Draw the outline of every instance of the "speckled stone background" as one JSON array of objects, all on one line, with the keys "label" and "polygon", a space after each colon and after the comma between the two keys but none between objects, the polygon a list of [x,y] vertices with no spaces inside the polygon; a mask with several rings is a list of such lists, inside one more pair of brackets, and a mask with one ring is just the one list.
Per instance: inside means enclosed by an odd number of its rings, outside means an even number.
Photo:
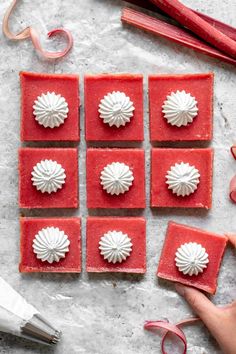
[{"label": "speckled stone background", "polygon": [[[236,231],[234,220],[236,208],[228,199],[228,186],[230,178],[236,173],[236,164],[229,152],[230,145],[236,140],[236,109],[235,68],[204,56],[187,49],[121,24],[120,15],[123,2],[116,0],[56,0],[40,1],[23,0],[19,5],[12,18],[12,27],[17,30],[29,24],[35,24],[44,39],[48,30],[62,26],[72,30],[75,42],[73,51],[63,60],[52,62],[43,61],[38,58],[29,41],[18,43],[9,42],[1,34],[0,57],[0,259],[0,274],[63,331],[63,341],[55,348],[51,349],[0,333],[0,354],[21,354],[41,353],[72,354],[78,353],[97,354],[129,354],[160,353],[159,337],[143,331],[143,320],[167,318],[174,322],[192,314],[191,310],[175,292],[172,284],[157,281],[155,274],[168,220],[173,220],[220,233],[227,231]],[[18,174],[17,169],[17,150],[20,145],[19,137],[20,115],[19,99],[20,93],[18,74],[20,70],[55,73],[79,73],[81,77],[81,95],[83,96],[83,73],[120,72],[144,73],[145,77],[145,128],[146,140],[142,147],[146,149],[147,180],[147,200],[149,205],[149,153],[150,147],[148,131],[147,75],[153,73],[192,73],[213,71],[215,75],[214,116],[214,139],[211,145],[215,150],[213,207],[211,211],[173,210],[163,210],[151,211],[148,207],[144,212],[118,211],[113,215],[143,215],[148,219],[147,234],[147,274],[142,277],[126,275],[89,275],[84,271],[80,276],[70,275],[22,275],[18,273],[19,250],[19,232],[18,217],[20,212],[17,205]],[[85,221],[87,216],[85,186],[85,148],[83,121],[83,106],[81,110],[80,177],[80,209],[74,212],[64,211],[29,211],[23,215],[44,216],[81,215],[83,222],[83,265],[85,265]],[[228,249],[222,265],[217,293],[213,300],[216,304],[224,304],[236,298],[236,255],[232,249]],[[235,26],[236,0],[185,0],[183,3]],[[200,324],[185,329],[189,345],[190,354],[221,353],[217,345],[204,326]],[[11,0],[2,0],[0,4],[1,18]],[[44,41],[44,45],[49,49],[57,49],[57,41]],[[110,215],[109,211],[97,213],[101,215]],[[169,353],[178,353],[172,347]]]}]

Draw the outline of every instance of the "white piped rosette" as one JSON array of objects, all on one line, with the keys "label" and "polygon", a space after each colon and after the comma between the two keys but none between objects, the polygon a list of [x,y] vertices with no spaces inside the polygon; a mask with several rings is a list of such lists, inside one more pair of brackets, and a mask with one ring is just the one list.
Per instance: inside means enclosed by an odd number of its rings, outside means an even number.
[{"label": "white piped rosette", "polygon": [[103,188],[108,194],[115,195],[123,194],[129,190],[133,183],[134,178],[133,173],[127,165],[123,163],[118,162],[114,162],[110,164],[109,164],[105,167],[101,173],[100,180],[101,180],[101,184]]},{"label": "white piped rosette", "polygon": [[100,118],[104,120],[102,121],[107,124],[111,127],[114,126],[118,128],[125,125],[130,122],[131,118],[133,117],[133,113],[135,109],[133,102],[131,101],[129,97],[125,95],[125,93],[118,91],[114,91],[109,93],[100,101],[99,108]]},{"label": "white piped rosette", "polygon": [[127,259],[130,255],[132,251],[132,245],[133,247],[131,240],[128,236],[128,235],[123,233],[120,231],[109,231],[103,235],[100,240],[99,245],[100,254],[110,263],[116,264],[117,263],[121,263]]},{"label": "white piped rosette", "polygon": [[168,184],[168,188],[169,190],[170,188],[175,195],[184,197],[194,193],[197,188],[200,181],[200,175],[199,170],[194,167],[196,166],[192,166],[188,163],[180,162],[182,163],[177,163],[173,166],[171,166],[171,169],[167,172],[166,179],[167,179],[166,184]]},{"label": "white piped rosette", "polygon": [[33,250],[37,258],[44,262],[46,261],[51,264],[54,262],[59,262],[61,258],[65,258],[67,252],[69,252],[69,248],[70,242],[67,235],[61,230],[57,227],[48,227],[40,230],[35,236],[33,243]]},{"label": "white piped rosette", "polygon": [[176,265],[180,272],[181,272],[185,275],[193,276],[203,272],[209,262],[208,254],[207,254],[206,250],[202,245],[195,242],[190,242],[182,245],[177,250],[175,259]]},{"label": "white piped rosette", "polygon": [[68,104],[65,99],[59,94],[55,94],[55,92],[47,92],[46,94],[44,93],[40,96],[38,96],[34,103],[33,107],[34,111],[33,112],[35,119],[38,123],[46,128],[53,128],[58,127],[62,124],[64,124],[64,122],[67,117],[69,111]]},{"label": "white piped rosette", "polygon": [[192,123],[194,119],[198,114],[198,110],[197,103],[196,99],[190,93],[186,93],[185,90],[179,91],[178,89],[176,92],[172,92],[170,96],[169,94],[162,107],[162,111],[167,122],[173,126],[182,127]]},{"label": "white piped rosette", "polygon": [[51,194],[53,192],[57,192],[57,190],[62,188],[63,184],[65,184],[66,175],[63,167],[55,161],[45,159],[38,163],[33,167],[33,171],[31,172],[32,178],[31,178],[33,185],[34,186],[35,186],[37,190],[41,191],[43,193],[47,193]]}]

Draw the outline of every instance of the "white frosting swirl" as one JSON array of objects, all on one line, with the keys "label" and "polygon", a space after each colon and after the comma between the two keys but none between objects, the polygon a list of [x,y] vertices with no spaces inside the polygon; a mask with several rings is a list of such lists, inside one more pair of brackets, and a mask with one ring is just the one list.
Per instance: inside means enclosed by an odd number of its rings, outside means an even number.
[{"label": "white frosting swirl", "polygon": [[61,258],[65,258],[67,252],[69,252],[69,248],[70,242],[67,235],[61,230],[57,227],[48,227],[40,230],[35,236],[33,243],[33,251],[36,255],[37,258],[44,262],[47,261],[48,263],[59,262]]},{"label": "white frosting swirl", "polygon": [[53,128],[58,127],[63,124],[66,118],[69,111],[68,107],[68,103],[66,101],[64,97],[59,94],[55,94],[55,92],[47,92],[47,94],[43,94],[37,97],[37,100],[34,101],[33,109],[34,109],[33,113],[37,122],[45,127]]},{"label": "white frosting swirl", "polygon": [[132,185],[134,178],[133,174],[129,167],[123,163],[115,162],[113,162],[113,163],[106,166],[101,173],[100,180],[101,178],[101,184],[106,192],[112,195],[117,195],[122,194],[128,191]]},{"label": "white frosting swirl", "polygon": [[111,127],[112,126],[116,126],[118,129],[120,126],[124,126],[130,121],[133,116],[133,112],[135,109],[133,103],[128,96],[125,95],[125,93],[118,91],[113,91],[112,93],[108,93],[100,102],[99,107],[100,118],[104,120],[102,121],[107,124]]},{"label": "white frosting swirl", "polygon": [[177,163],[173,166],[172,166],[170,171],[168,171],[166,176],[167,180],[166,182],[168,185],[168,189],[171,189],[174,194],[177,194],[177,196],[183,196],[181,197],[187,196],[194,192],[197,188],[200,181],[199,178],[200,178],[200,174],[198,170],[193,166],[189,165],[189,163],[180,162],[182,163]]},{"label": "white frosting swirl", "polygon": [[109,231],[103,235],[99,243],[99,249],[101,254],[104,258],[106,260],[110,263],[114,264],[118,262],[120,263],[127,259],[127,257],[129,257],[132,250],[132,245],[133,247],[131,240],[128,236],[128,235],[123,233],[120,231]]},{"label": "white frosting swirl", "polygon": [[47,193],[51,194],[53,192],[57,192],[58,189],[61,189],[65,181],[66,176],[64,168],[62,168],[61,164],[59,164],[55,161],[45,159],[38,163],[34,167],[32,172],[31,173],[32,177],[31,179],[33,183],[34,186],[43,193],[47,192]]},{"label": "white frosting swirl", "polygon": [[187,274],[191,276],[194,275],[198,275],[198,274],[203,272],[209,262],[208,255],[205,248],[202,247],[202,245],[195,242],[192,242],[181,245],[181,247],[177,249],[176,256],[175,260],[177,268],[179,269],[179,271],[186,275]]},{"label": "white frosting swirl", "polygon": [[168,95],[167,98],[162,107],[162,112],[164,113],[164,117],[168,120],[166,121],[173,126],[181,127],[182,126],[186,126],[194,121],[192,120],[197,116],[198,112],[197,102],[195,98],[190,93],[186,93],[183,89],[182,91],[177,90],[177,92],[172,92],[171,95]]}]

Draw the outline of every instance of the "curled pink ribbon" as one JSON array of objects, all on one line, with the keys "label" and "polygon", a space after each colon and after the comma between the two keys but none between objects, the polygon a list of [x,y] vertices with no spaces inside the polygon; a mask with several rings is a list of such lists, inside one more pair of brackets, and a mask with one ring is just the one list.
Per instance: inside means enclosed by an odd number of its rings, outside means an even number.
[{"label": "curled pink ribbon", "polygon": [[200,320],[199,318],[191,318],[183,320],[175,325],[168,322],[168,320],[164,321],[158,320],[160,321],[146,321],[144,325],[144,329],[149,330],[160,329],[164,329],[164,332],[162,337],[161,346],[162,354],[168,354],[165,350],[165,342],[169,334],[171,333],[178,337],[182,342],[184,346],[183,350],[183,354],[186,354],[187,350],[187,340],[185,335],[183,331],[179,328],[183,325],[190,324]]},{"label": "curled pink ribbon", "polygon": [[235,160],[236,158],[236,147],[234,144],[231,148],[231,152],[234,158]]},{"label": "curled pink ribbon", "polygon": [[[231,200],[235,203],[236,203],[236,175],[231,179],[230,183],[229,192],[229,196]],[[236,158],[236,147],[235,145],[231,147],[231,152],[235,160]]]},{"label": "curled pink ribbon", "polygon": [[48,37],[50,38],[56,35],[65,35],[67,42],[66,48],[61,51],[53,52],[45,51],[42,47],[40,43],[39,35],[36,30],[32,27],[27,27],[18,33],[14,34],[10,31],[9,26],[9,18],[17,3],[17,0],[14,0],[6,12],[4,17],[3,22],[2,28],[3,32],[8,39],[17,41],[26,39],[30,38],[37,52],[45,58],[50,59],[55,59],[64,57],[71,49],[73,45],[73,39],[71,34],[68,30],[60,28],[52,30],[48,33]]},{"label": "curled pink ribbon", "polygon": [[236,175],[231,179],[230,184],[230,193],[229,195],[231,200],[235,203],[236,203]]}]

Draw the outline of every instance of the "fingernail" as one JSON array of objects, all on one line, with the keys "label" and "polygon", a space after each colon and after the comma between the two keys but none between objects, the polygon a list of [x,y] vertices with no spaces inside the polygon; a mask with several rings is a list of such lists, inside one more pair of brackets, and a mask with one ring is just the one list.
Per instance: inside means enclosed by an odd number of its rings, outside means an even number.
[{"label": "fingernail", "polygon": [[180,284],[176,284],[175,286],[176,290],[177,291],[179,295],[184,296],[185,294],[185,287],[184,286]]}]

